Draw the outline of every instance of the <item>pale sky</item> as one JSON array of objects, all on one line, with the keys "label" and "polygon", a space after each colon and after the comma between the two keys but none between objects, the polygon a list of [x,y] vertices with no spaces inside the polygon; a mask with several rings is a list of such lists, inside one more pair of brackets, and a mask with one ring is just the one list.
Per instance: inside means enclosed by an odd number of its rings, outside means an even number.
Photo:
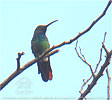
[{"label": "pale sky", "polygon": [[[17,64],[16,60],[18,51],[19,52],[25,51],[25,55],[21,59],[21,66],[27,62],[34,58],[31,49],[31,40],[35,29],[39,24],[44,25],[54,20],[60,20],[48,27],[46,34],[49,40],[51,47],[64,41],[67,41],[76,36],[80,32],[84,30],[102,13],[108,2],[108,0],[49,0],[1,0],[0,3],[0,48],[1,46],[0,53],[0,83],[10,75],[16,68]],[[13,80],[0,92],[0,96],[1,100],[7,100],[11,98],[15,98],[17,99],[21,98],[23,100],[26,98],[34,99],[38,99],[42,98],[42,100],[49,98],[48,100],[55,98],[69,98],[66,100],[77,99],[80,95],[79,91],[83,83],[83,79],[87,79],[91,76],[91,72],[88,66],[80,60],[75,51],[76,41],[71,44],[61,47],[59,53],[55,54],[56,55],[51,56],[51,64],[53,72],[53,77],[52,81],[43,82],[40,75],[38,75],[38,71],[37,64],[32,65],[31,67],[27,69]],[[93,69],[95,69],[96,65],[99,60],[100,50],[104,36],[104,33],[107,32],[107,35],[105,44],[108,50],[112,50],[112,45],[110,45],[112,42],[112,18],[111,20],[112,12],[112,4],[106,14],[89,32],[79,38],[78,46],[81,46],[82,52],[85,56],[87,61],[92,65]],[[105,71],[104,76],[100,78],[97,84],[87,96],[87,98],[107,98],[107,76]],[[103,51],[102,61],[99,67],[104,63],[105,59],[105,52]],[[112,69],[111,71],[112,64],[110,64],[109,67],[111,78],[112,76]]]}]

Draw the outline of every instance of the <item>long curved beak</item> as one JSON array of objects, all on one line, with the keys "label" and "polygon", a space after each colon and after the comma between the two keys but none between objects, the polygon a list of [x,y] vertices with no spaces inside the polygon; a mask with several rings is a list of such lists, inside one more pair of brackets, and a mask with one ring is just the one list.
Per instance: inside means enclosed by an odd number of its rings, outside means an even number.
[{"label": "long curved beak", "polygon": [[55,20],[46,25],[47,27],[53,23],[59,20]]}]

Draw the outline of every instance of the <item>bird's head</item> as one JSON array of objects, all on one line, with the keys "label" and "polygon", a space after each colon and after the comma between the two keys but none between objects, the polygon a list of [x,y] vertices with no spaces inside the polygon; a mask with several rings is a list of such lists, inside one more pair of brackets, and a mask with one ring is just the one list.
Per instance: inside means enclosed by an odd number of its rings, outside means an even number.
[{"label": "bird's head", "polygon": [[45,25],[40,25],[34,30],[38,33],[45,33],[47,29],[47,26]]},{"label": "bird's head", "polygon": [[44,35],[46,31],[48,26],[57,21],[59,20],[54,20],[56,21],[53,21],[46,25],[41,25],[37,26],[37,28],[35,30],[36,33],[41,32],[39,33],[44,33]]}]

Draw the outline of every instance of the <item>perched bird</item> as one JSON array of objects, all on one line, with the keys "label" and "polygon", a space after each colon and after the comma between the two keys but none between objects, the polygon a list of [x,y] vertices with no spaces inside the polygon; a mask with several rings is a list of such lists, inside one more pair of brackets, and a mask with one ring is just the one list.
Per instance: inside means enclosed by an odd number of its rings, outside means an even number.
[{"label": "perched bird", "polygon": [[[35,29],[33,37],[31,41],[31,46],[32,52],[36,58],[37,57],[38,57],[48,49],[50,48],[50,45],[47,36],[46,38],[46,33],[45,35],[48,26],[57,21],[56,19],[55,21],[53,21],[46,25],[40,25]],[[47,82],[48,80],[52,80],[53,74],[52,76],[52,71],[50,63],[50,57],[45,57],[47,58],[44,58],[41,60],[37,62],[38,68],[38,73],[40,74],[41,72],[41,76],[43,80],[43,81]]]}]

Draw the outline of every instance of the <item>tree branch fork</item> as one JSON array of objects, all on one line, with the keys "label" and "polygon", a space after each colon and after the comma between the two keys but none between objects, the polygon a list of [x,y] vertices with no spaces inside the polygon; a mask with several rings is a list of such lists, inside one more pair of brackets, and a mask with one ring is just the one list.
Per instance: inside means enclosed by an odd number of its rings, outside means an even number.
[{"label": "tree branch fork", "polygon": [[[92,74],[90,77],[90,78],[87,79],[87,81],[83,80],[84,84],[82,86],[80,91],[81,95],[78,100],[82,100],[84,97],[86,99],[85,95],[86,96],[89,92],[90,94],[91,89],[95,86],[98,80],[103,74],[104,71],[107,67],[106,73],[107,71],[108,81],[108,97],[109,99],[107,100],[110,100],[110,81],[111,79],[109,75],[108,65],[110,64],[110,60],[112,55],[112,50],[110,51],[109,52],[104,43],[105,42],[106,34],[107,34],[105,31],[104,40],[102,43],[102,45],[101,52],[103,48],[106,53],[106,59],[104,63],[101,67],[98,73],[99,74],[95,74],[97,71],[98,66],[101,61],[102,57],[102,51],[100,54],[100,59],[96,67],[95,72],[93,70],[91,66],[87,61],[84,55],[82,54],[81,49],[80,47],[80,55],[77,49],[77,45],[78,41],[76,44],[76,45],[75,49],[77,54],[80,59],[90,67],[90,70]],[[88,85],[87,89],[83,92],[82,93],[83,88],[88,82],[92,77],[93,77],[93,78],[92,82]]]}]

